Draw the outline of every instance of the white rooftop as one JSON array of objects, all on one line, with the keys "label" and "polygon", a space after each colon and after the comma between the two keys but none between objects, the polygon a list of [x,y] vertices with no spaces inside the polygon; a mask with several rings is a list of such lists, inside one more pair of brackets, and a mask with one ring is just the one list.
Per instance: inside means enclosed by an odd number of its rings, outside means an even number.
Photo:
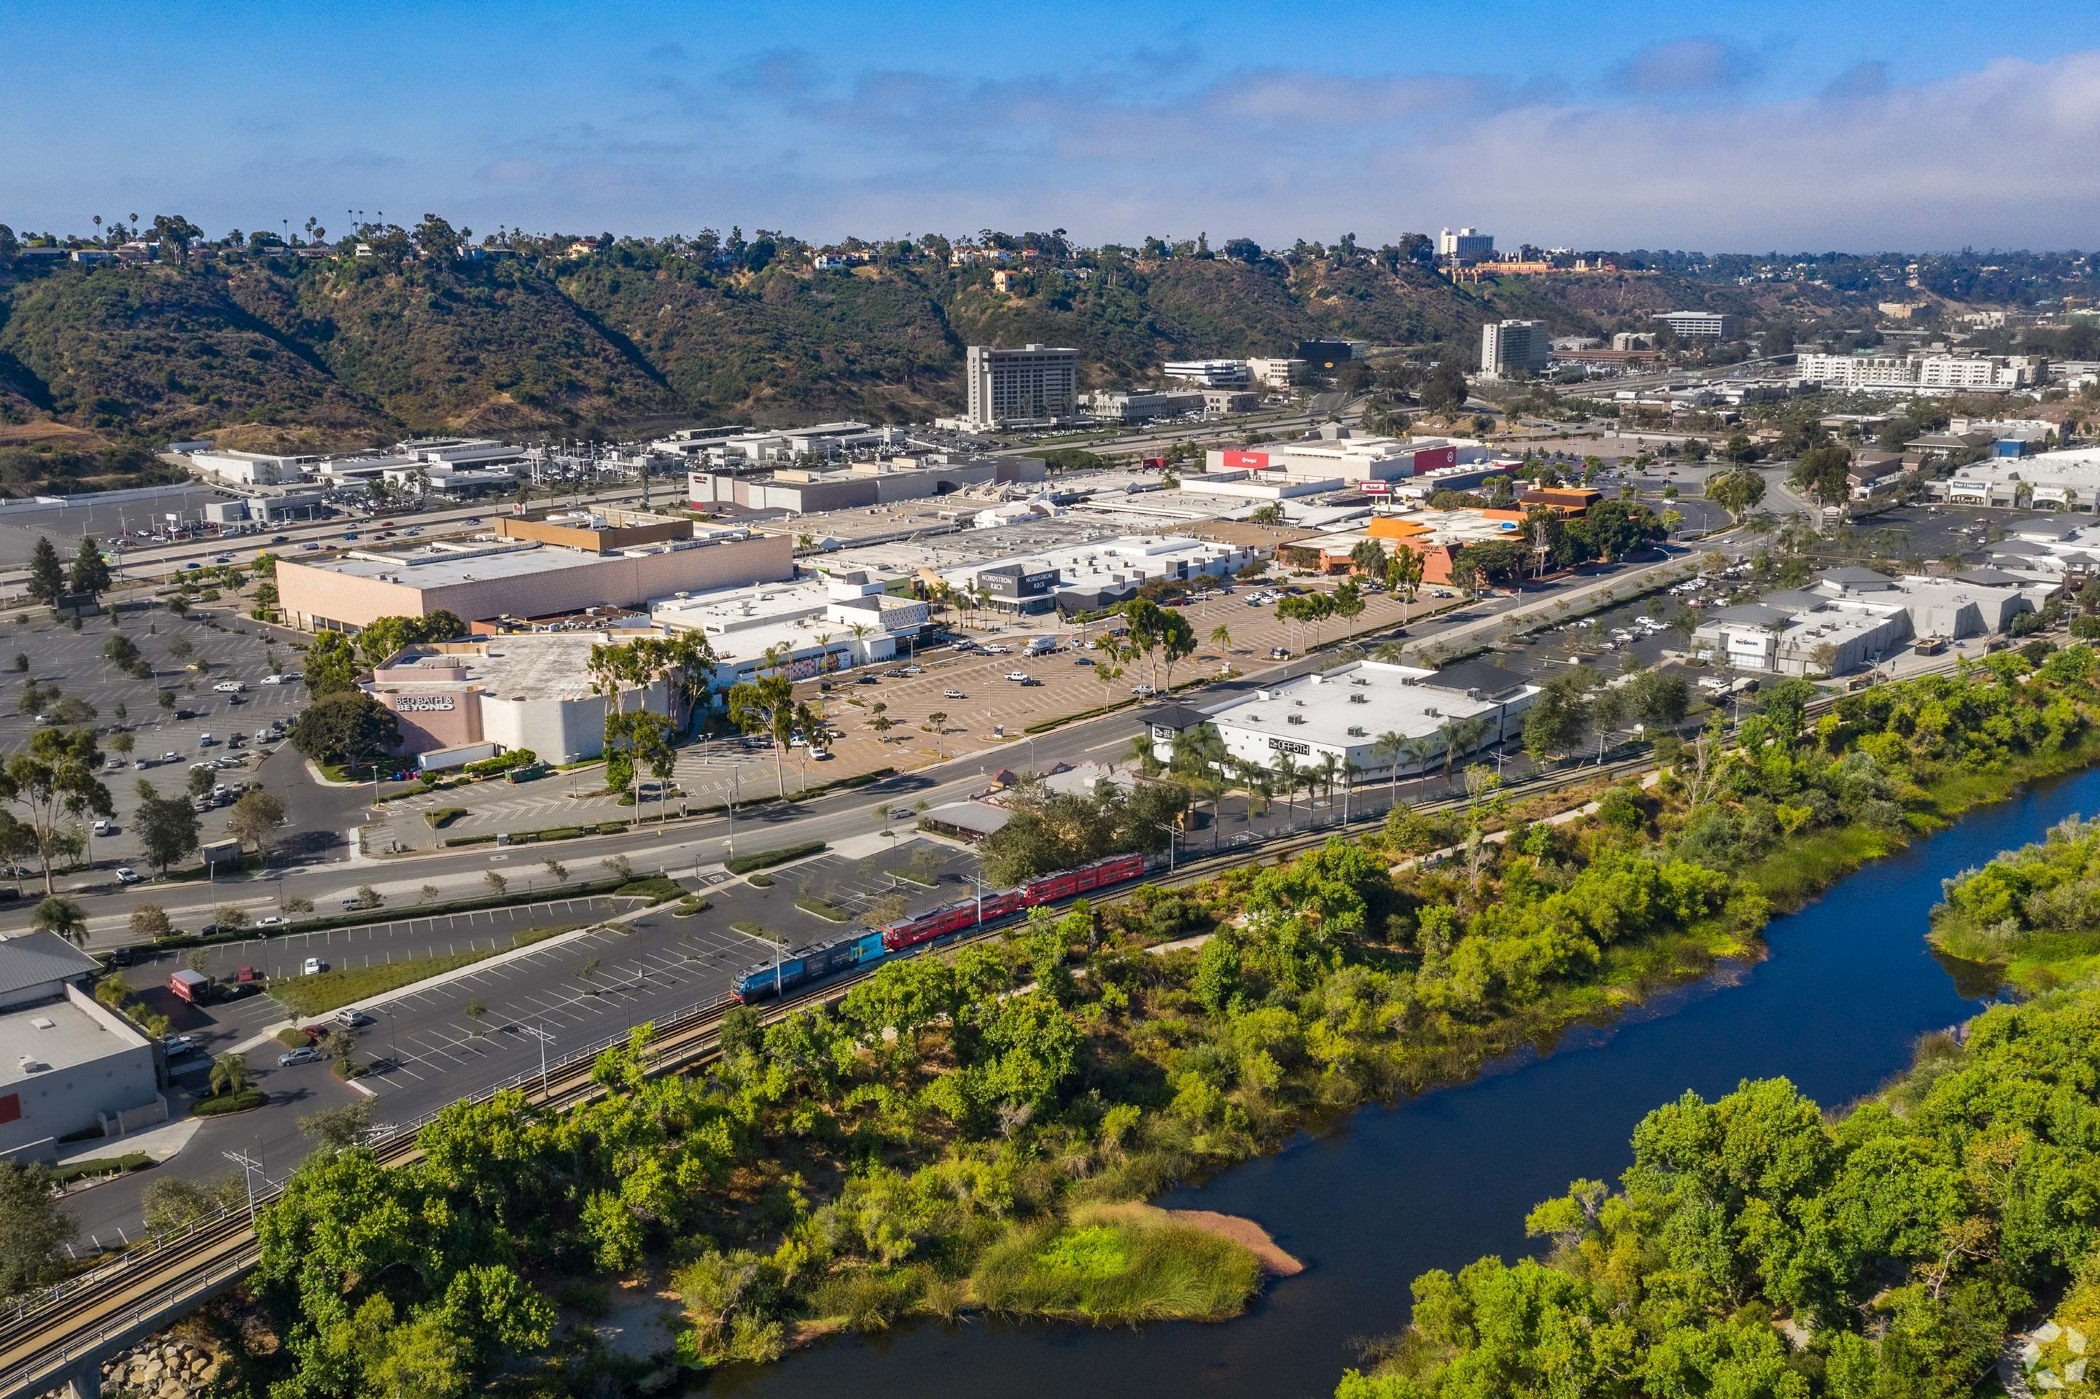
[{"label": "white rooftop", "polygon": [[1257,690],[1255,694],[1212,714],[1217,727],[1335,748],[1362,748],[1390,730],[1408,739],[1434,736],[1447,721],[1491,713],[1515,699],[1538,693],[1538,689],[1514,674],[1483,663],[1466,663],[1439,671],[1367,660]]},{"label": "white rooftop", "polygon": [[116,1053],[144,1046],[148,1042],[103,1009],[66,998],[0,1013],[0,1091],[49,1072],[67,1069]]}]

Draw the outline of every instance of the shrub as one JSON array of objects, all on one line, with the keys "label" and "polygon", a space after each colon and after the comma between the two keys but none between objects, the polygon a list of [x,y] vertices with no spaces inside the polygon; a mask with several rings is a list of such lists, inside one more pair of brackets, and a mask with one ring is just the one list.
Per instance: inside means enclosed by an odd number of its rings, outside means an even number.
[{"label": "shrub", "polygon": [[613,891],[614,897],[646,898],[653,902],[660,902],[678,897],[684,893],[683,887],[664,875],[631,881]]},{"label": "shrub", "polygon": [[62,1185],[96,1176],[124,1174],[143,1169],[153,1163],[153,1158],[142,1152],[131,1152],[117,1157],[88,1159],[58,1166],[49,1172],[49,1178],[54,1184]]},{"label": "shrub", "polygon": [[743,874],[765,869],[822,852],[829,847],[824,841],[812,841],[734,858],[726,862],[726,867],[732,874]]},{"label": "shrub", "polygon": [[204,1098],[192,1105],[192,1114],[198,1116],[212,1116],[245,1111],[262,1106],[267,1100],[267,1094],[258,1088],[250,1088],[239,1093]]},{"label": "shrub", "polygon": [[425,820],[433,829],[441,829],[468,814],[467,809],[456,807],[448,807],[425,812]]}]

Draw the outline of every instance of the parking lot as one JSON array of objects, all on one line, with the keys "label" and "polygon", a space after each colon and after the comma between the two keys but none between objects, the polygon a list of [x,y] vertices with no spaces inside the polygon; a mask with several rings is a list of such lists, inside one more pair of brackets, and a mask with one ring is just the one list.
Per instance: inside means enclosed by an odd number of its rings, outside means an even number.
[{"label": "parking lot", "polygon": [[[79,631],[49,620],[0,625],[0,669],[15,676],[17,702],[0,711],[0,750],[25,749],[38,726],[37,714],[58,714],[67,698],[90,705],[108,763],[100,775],[118,810],[110,835],[89,835],[89,857],[100,862],[134,862],[142,852],[129,830],[129,814],[137,808],[136,785],[142,777],[161,795],[185,792],[192,763],[211,761],[220,770],[215,782],[231,792],[256,774],[254,735],[275,720],[288,726],[307,703],[303,684],[260,684],[274,662],[296,669],[297,655],[256,626],[211,613],[216,627],[197,614],[182,618],[159,608],[126,607],[118,615],[85,618]],[[102,652],[113,635],[127,637],[154,671],[151,680],[134,678],[107,661]],[[208,840],[223,831],[223,806],[201,821]],[[41,691],[40,701],[25,714],[18,700],[32,683]],[[244,692],[232,696],[213,688],[234,679],[244,683]],[[119,731],[128,734],[133,753],[121,754]],[[163,693],[173,696],[170,707],[159,703]],[[209,669],[188,668],[201,660]]]}]

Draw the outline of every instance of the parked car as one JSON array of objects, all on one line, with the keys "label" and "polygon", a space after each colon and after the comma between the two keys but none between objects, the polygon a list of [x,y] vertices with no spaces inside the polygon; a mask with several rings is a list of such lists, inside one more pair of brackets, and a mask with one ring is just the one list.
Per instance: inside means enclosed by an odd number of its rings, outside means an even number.
[{"label": "parked car", "polygon": [[962,690],[951,688],[943,692],[944,699],[957,700],[966,699],[967,695]]},{"label": "parked car", "polygon": [[142,772],[151,768],[154,764],[151,758],[142,757],[135,760],[132,765],[133,770]]},{"label": "parked car", "polygon": [[98,837],[110,836],[116,829],[113,823],[109,818],[96,818],[91,825],[91,833]]},{"label": "parked car", "polygon": [[281,1067],[288,1067],[318,1062],[322,1057],[318,1050],[309,1046],[287,1051],[279,1056],[278,1062]]},{"label": "parked car", "polygon": [[1151,698],[1156,692],[1150,684],[1142,683],[1132,688],[1132,694],[1139,699]]},{"label": "parked car", "polygon": [[1010,681],[1019,682],[1024,682],[1030,678],[1025,671],[1015,670],[1008,673],[1005,678]]},{"label": "parked car", "polygon": [[306,958],[302,965],[302,975],[313,975],[323,973],[329,970],[329,965],[325,959],[316,956]]},{"label": "parked car", "polygon": [[1091,667],[1097,664],[1095,660],[1091,657],[1082,655],[1074,659],[1074,665]]},{"label": "parked car", "polygon": [[200,748],[206,748],[217,745],[218,741],[215,736],[208,732],[198,734],[197,742]]},{"label": "parked car", "polygon": [[1272,648],[1268,657],[1273,660],[1282,660],[1290,658],[1291,652],[1286,648],[1279,646]]},{"label": "parked car", "polygon": [[173,1058],[195,1052],[199,1046],[193,1038],[187,1035],[177,1034],[164,1037],[163,1041],[168,1057]]},{"label": "parked car", "polygon": [[240,694],[245,688],[245,682],[230,679],[216,683],[213,688],[215,692],[228,695]]},{"label": "parked car", "polygon": [[142,877],[133,867],[125,866],[120,866],[115,869],[114,874],[120,884],[134,884],[142,881]]},{"label": "parked car", "polygon": [[337,1023],[345,1027],[354,1029],[373,1023],[373,1017],[354,1007],[346,1007],[339,1008],[333,1015]]},{"label": "parked car", "polygon": [[160,756],[159,762],[166,763],[179,762],[181,759],[181,755],[173,751],[169,751]]}]

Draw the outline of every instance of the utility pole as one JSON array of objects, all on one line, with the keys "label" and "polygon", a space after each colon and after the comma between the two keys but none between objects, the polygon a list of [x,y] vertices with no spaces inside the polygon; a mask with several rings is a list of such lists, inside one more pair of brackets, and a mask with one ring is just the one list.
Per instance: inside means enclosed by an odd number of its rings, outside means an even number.
[{"label": "utility pole", "polygon": [[253,1173],[262,1170],[262,1163],[239,1151],[224,1151],[221,1156],[243,1168],[246,1189],[247,1205],[252,1227],[257,1223],[253,1177]]}]

